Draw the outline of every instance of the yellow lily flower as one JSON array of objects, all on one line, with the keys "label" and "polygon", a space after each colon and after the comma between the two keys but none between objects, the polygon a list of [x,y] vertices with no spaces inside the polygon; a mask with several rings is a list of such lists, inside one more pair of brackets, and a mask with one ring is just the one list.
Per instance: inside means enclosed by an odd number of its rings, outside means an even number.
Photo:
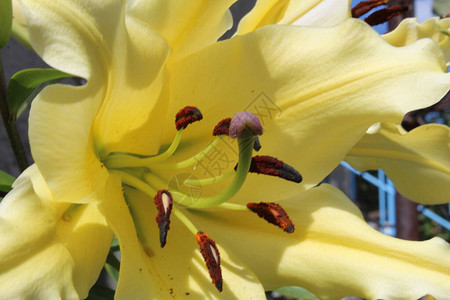
[{"label": "yellow lily flower", "polygon": [[309,0],[305,1],[291,0],[283,1],[271,0],[256,1],[255,7],[241,20],[238,27],[237,34],[243,34],[251,32],[263,26],[271,24],[289,24],[324,27],[337,25],[351,17],[350,5],[351,1],[327,0]]},{"label": "yellow lily flower", "polygon": [[382,124],[375,130],[365,135],[347,154],[346,159],[351,165],[361,171],[383,169],[394,183],[399,192],[409,199],[419,203],[438,204],[449,202],[450,188],[450,140],[450,130],[446,125],[430,124],[418,127],[408,133],[402,127],[389,124]]},{"label": "yellow lily flower", "polygon": [[[22,0],[33,47],[50,66],[87,79],[87,84],[81,87],[54,85],[46,88],[33,103],[30,115],[30,142],[36,164],[19,177],[12,192],[3,199],[0,208],[0,250],[1,294],[11,298],[85,298],[104,262],[113,233],[118,237],[121,253],[121,267],[116,299],[218,298],[229,299],[265,299],[264,291],[286,285],[298,285],[309,289],[322,299],[336,299],[347,295],[391,299],[414,299],[429,293],[442,300],[449,295],[450,246],[438,238],[425,242],[407,242],[382,235],[365,224],[358,210],[342,193],[328,185],[311,188],[321,181],[376,122],[399,123],[406,112],[434,104],[449,90],[450,83],[441,49],[432,40],[420,40],[410,46],[397,48],[388,44],[365,23],[350,19],[335,27],[317,28],[276,25],[262,27],[258,25],[282,21],[249,21],[249,32],[226,41],[214,42],[230,26],[229,5],[234,1],[130,1],[108,0],[86,1]],[[216,123],[244,110],[259,114],[264,130],[261,153],[280,157],[302,173],[303,182],[298,184],[267,176],[247,173],[255,159],[251,159],[254,136],[235,128],[250,127],[255,135],[261,133],[258,122],[246,115],[241,123],[235,124],[243,114],[236,115],[225,128],[238,137],[239,148],[227,137],[211,138]],[[251,205],[256,211],[292,234],[287,234],[257,218],[244,204],[258,201],[279,203],[285,210],[273,204],[266,210]],[[215,151],[226,155],[226,171],[206,170],[201,168]],[[294,169],[272,158],[265,161],[281,167],[259,173],[296,175]],[[174,187],[173,182],[181,178],[195,187],[201,185],[201,195],[184,195],[187,184]],[[183,122],[200,116],[195,108],[183,109],[187,105],[199,107],[205,115],[201,125],[195,123],[184,129]],[[172,118],[181,110],[181,126],[175,130]],[[168,226],[168,213],[171,209],[170,230],[161,230],[161,224]]]},{"label": "yellow lily flower", "polygon": [[408,18],[403,20],[396,29],[389,33],[382,35],[384,39],[391,44],[398,47],[408,45],[422,38],[431,38],[440,46],[445,56],[448,65],[450,65],[450,18],[441,19],[436,17],[427,20],[420,24],[418,22],[416,18]]}]

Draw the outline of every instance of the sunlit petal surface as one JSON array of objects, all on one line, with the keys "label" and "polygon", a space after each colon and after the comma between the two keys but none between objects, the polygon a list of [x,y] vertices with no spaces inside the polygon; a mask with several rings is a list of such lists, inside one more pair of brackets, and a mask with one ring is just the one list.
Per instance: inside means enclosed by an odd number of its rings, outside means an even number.
[{"label": "sunlit petal surface", "polygon": [[[0,253],[1,257],[0,264],[1,275],[0,292],[2,299],[74,299],[87,297],[89,289],[96,281],[102,268],[112,240],[112,233],[107,226],[104,218],[95,205],[87,205],[66,211],[69,205],[54,202],[49,191],[35,165],[22,174],[15,183],[13,191],[2,200],[0,211],[0,238],[1,244]],[[95,240],[95,246],[91,244]]]},{"label": "sunlit petal surface", "polygon": [[328,185],[323,185],[279,203],[287,210],[296,227],[296,231],[291,235],[284,233],[280,229],[260,221],[258,217],[247,212],[223,213],[217,211],[204,214],[192,212],[191,217],[198,226],[207,226],[211,235],[215,235],[225,249],[231,249],[252,268],[267,290],[289,285],[305,287],[321,299],[338,299],[350,295],[371,299],[417,299],[429,293],[438,299],[446,299],[450,293],[450,287],[448,283],[450,279],[450,246],[439,237],[423,242],[406,241],[386,236],[367,225],[357,207],[337,189]]},{"label": "sunlit petal surface", "polygon": [[431,204],[446,203],[450,201],[450,132],[448,126],[433,124],[421,126],[407,133],[403,129],[391,124],[383,124],[379,130],[374,133],[366,134],[362,140],[350,150],[345,160],[360,171],[383,169],[394,183],[399,192],[409,199],[424,204]]},{"label": "sunlit petal surface", "polygon": [[101,206],[107,219],[119,240],[122,254],[121,271],[116,294],[116,299],[164,299],[172,297],[181,298],[188,296],[195,298],[221,299],[261,299],[265,297],[264,292],[257,277],[232,251],[219,247],[221,258],[224,262],[222,266],[223,277],[225,282],[223,291],[220,295],[212,284],[194,238],[181,222],[174,218],[171,227],[168,245],[162,249],[159,244],[158,231],[154,218],[148,218],[149,212],[152,216],[156,216],[156,210],[150,198],[133,190],[128,190],[124,196],[129,199],[126,203],[120,192],[120,183],[117,178],[112,177],[108,184],[109,198]]},{"label": "sunlit petal surface", "polygon": [[[334,299],[350,295],[376,299],[416,299],[429,292],[439,299],[449,294],[449,245],[438,239],[422,243],[404,242],[383,235],[369,228],[353,204],[335,189],[328,186],[314,188],[357,145],[367,140],[366,130],[376,122],[400,123],[405,113],[432,105],[442,98],[450,88],[450,76],[446,73],[445,39],[435,38],[436,25],[425,34],[397,44],[381,37],[363,21],[349,19],[349,3],[345,1],[261,1],[244,20],[235,37],[225,41],[215,42],[231,24],[228,8],[234,1],[168,1],[74,0],[44,1],[23,0],[32,43],[36,51],[51,66],[83,78],[82,86],[53,85],[44,89],[33,102],[30,118],[30,142],[36,166],[18,180],[14,191],[3,200],[0,212],[13,210],[11,224],[5,215],[4,254],[0,261],[10,268],[1,275],[16,279],[5,290],[42,299],[85,297],[104,262],[113,230],[120,243],[121,267],[116,299],[141,299],[178,297],[240,299],[264,299],[264,291],[286,285],[299,285],[311,290],[323,299]],[[192,175],[202,171],[195,155],[186,165],[182,160],[196,154],[211,154],[213,150],[202,151],[213,139],[211,133],[217,122],[247,110],[258,116],[265,133],[260,137],[262,155],[276,156],[300,172],[304,181],[299,184],[263,175],[247,174],[253,154],[254,136],[245,134],[246,141],[218,138],[235,154],[226,169],[231,175],[217,184],[205,173],[198,176],[211,184],[200,189],[206,196],[197,202],[188,203],[176,197],[166,245],[161,249],[153,197],[161,189],[180,192],[170,184],[183,172]],[[260,219],[241,204],[255,201],[280,202],[298,229],[290,235]],[[196,231],[204,231],[218,244],[224,285],[221,295],[214,286],[195,239]],[[175,132],[175,115],[186,106],[204,119],[181,131]],[[441,148],[448,135],[433,133],[422,138]],[[445,165],[438,154],[429,156],[426,149],[421,156]],[[41,277],[28,264],[37,258]],[[61,264],[47,263],[49,256],[60,257]],[[26,288],[44,283],[51,287],[45,290]],[[27,284],[21,284],[20,272],[30,271],[26,276]],[[28,180],[27,176],[38,171],[43,174]],[[222,204],[229,208],[205,209]],[[416,134],[400,135],[399,141]],[[233,171],[238,156],[240,165]],[[19,223],[29,217],[30,223]]]},{"label": "sunlit petal surface", "polygon": [[450,65],[450,18],[442,19],[435,17],[427,20],[422,23],[418,23],[417,19],[413,18],[409,18],[402,21],[395,30],[382,36],[383,38],[391,44],[395,46],[401,46],[408,45],[422,38],[431,38],[440,46],[446,57],[447,65]]},{"label": "sunlit petal surface", "polygon": [[255,7],[243,18],[238,27],[237,34],[243,34],[251,32],[263,26],[271,24],[289,24],[324,27],[337,25],[343,21],[351,17],[350,8],[350,2],[345,0],[309,0],[305,1],[299,0],[288,0],[284,1],[272,0],[262,0],[256,2]]}]

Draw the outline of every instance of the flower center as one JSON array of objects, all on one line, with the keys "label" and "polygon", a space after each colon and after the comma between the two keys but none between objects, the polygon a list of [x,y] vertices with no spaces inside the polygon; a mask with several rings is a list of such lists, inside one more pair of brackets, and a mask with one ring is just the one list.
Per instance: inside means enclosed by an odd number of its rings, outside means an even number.
[{"label": "flower center", "polygon": [[[294,226],[285,211],[276,203],[250,203],[243,205],[229,202],[243,186],[249,172],[279,177],[291,181],[299,183],[302,179],[301,175],[292,167],[277,159],[269,156],[258,156],[252,157],[253,151],[258,151],[261,147],[258,136],[262,134],[263,130],[259,120],[256,116],[248,112],[236,113],[233,118],[228,118],[219,122],[213,131],[214,140],[201,151],[189,158],[175,162],[171,159],[179,147],[183,132],[189,124],[202,120],[202,114],[196,107],[188,106],[178,112],[175,117],[176,135],[169,147],[163,152],[154,156],[141,156],[131,153],[111,153],[104,159],[104,163],[108,170],[117,174],[122,178],[122,184],[138,190],[153,198],[157,209],[156,221],[159,227],[161,248],[166,245],[171,216],[172,212],[195,236],[213,283],[220,292],[222,288],[222,278],[220,264],[220,255],[215,243],[207,234],[197,229],[190,219],[183,213],[188,209],[202,209],[217,206],[224,209],[233,210],[241,210],[255,213],[260,217],[290,233],[294,232]],[[201,160],[215,151],[219,143],[228,138],[237,139],[238,153],[238,162],[234,169],[219,175],[198,179],[189,177],[183,178],[181,184],[199,188],[225,182],[232,178],[231,182],[220,192],[210,196],[198,197],[193,201],[185,201],[193,197],[180,189],[172,187],[167,179],[162,174],[168,171],[193,170]]]}]

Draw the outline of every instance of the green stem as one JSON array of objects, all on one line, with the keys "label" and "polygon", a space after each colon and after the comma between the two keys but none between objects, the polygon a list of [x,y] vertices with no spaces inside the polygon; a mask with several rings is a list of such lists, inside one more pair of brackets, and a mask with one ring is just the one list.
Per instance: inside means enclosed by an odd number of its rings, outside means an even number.
[{"label": "green stem", "polygon": [[190,158],[183,161],[171,164],[164,163],[151,165],[149,169],[156,170],[176,170],[186,168],[197,163],[201,160],[212,150],[219,144],[223,137],[224,136],[219,136],[203,150],[197,154]]},{"label": "green stem", "polygon": [[157,192],[154,188],[150,186],[145,182],[125,172],[115,170],[112,172],[117,174],[121,177],[123,185],[124,184],[126,184],[139,190],[144,193],[148,196],[152,198],[157,194]]},{"label": "green stem", "polygon": [[176,135],[173,141],[168,149],[162,153],[155,156],[145,158],[141,158],[133,156],[128,154],[122,153],[113,154],[105,160],[105,165],[109,168],[125,168],[147,166],[151,166],[152,164],[159,163],[167,159],[173,155],[179,145],[182,135],[183,129],[177,131]]},{"label": "green stem", "polygon": [[189,231],[195,235],[198,231],[198,230],[195,226],[190,220],[190,219],[183,214],[179,208],[175,207],[174,207],[172,211],[172,212],[185,226]]},{"label": "green stem", "polygon": [[[238,138],[239,154],[239,160],[238,165],[235,176],[230,184],[223,192],[218,195],[210,197],[200,198],[191,205],[189,205],[189,208],[202,208],[213,207],[221,204],[227,201],[233,197],[240,189],[244,183],[248,173],[252,159],[253,148],[254,140],[254,136],[249,134],[242,137]],[[175,202],[180,203],[179,197],[184,195],[178,192],[171,192]]]},{"label": "green stem", "polygon": [[11,118],[7,101],[6,90],[6,84],[1,57],[0,58],[0,109],[4,125],[17,162],[20,172],[24,171],[29,165],[22,142],[21,142],[15,121],[9,121],[13,118]]},{"label": "green stem", "polygon": [[218,206],[221,208],[232,210],[241,211],[249,211],[249,209],[244,205],[233,203],[225,202],[221,204]]},{"label": "green stem", "polygon": [[212,184],[218,183],[222,181],[232,177],[236,172],[233,170],[230,171],[225,173],[214,177],[205,178],[197,179],[187,179],[181,184],[191,186],[196,186],[200,187]]}]

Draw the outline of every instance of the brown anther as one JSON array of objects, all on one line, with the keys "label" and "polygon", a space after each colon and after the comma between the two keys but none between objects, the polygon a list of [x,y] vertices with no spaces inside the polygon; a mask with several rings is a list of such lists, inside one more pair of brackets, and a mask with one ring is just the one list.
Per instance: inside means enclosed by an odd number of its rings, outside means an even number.
[{"label": "brown anther", "polygon": [[213,136],[228,135],[229,135],[229,128],[231,120],[231,118],[228,118],[221,120],[215,127],[213,131]]},{"label": "brown anther", "polygon": [[196,240],[200,247],[200,251],[203,257],[209,272],[212,282],[215,286],[220,292],[222,291],[223,283],[221,268],[220,263],[220,255],[217,247],[214,241],[205,233],[199,231],[196,235]]},{"label": "brown anther", "polygon": [[193,106],[186,106],[177,113],[175,119],[176,128],[177,130],[184,129],[190,124],[194,122],[202,120],[203,117],[199,109]]},{"label": "brown anther", "polygon": [[[292,181],[298,183],[302,182],[302,177],[300,173],[296,169],[291,166],[286,164],[282,161],[270,156],[253,156],[252,159],[249,171],[251,173],[263,174],[266,175],[279,177],[289,181]],[[236,164],[235,171],[237,168]]]},{"label": "brown anther", "polygon": [[358,18],[363,15],[365,14],[374,8],[378,7],[382,5],[386,5],[387,4],[389,0],[369,0],[367,1],[363,1],[354,6],[352,10],[351,9],[352,17],[354,18]]},{"label": "brown anther", "polygon": [[166,243],[168,230],[170,229],[170,216],[173,204],[173,199],[170,193],[166,190],[159,190],[154,198],[154,202],[156,206],[158,212],[156,217],[156,221],[158,225],[160,233],[160,243],[162,249]]},{"label": "brown anther", "polygon": [[371,26],[373,26],[378,25],[388,21],[397,16],[402,14],[408,10],[408,6],[403,6],[397,5],[395,6],[394,6],[376,11],[363,20]]},{"label": "brown anther", "polygon": [[247,206],[251,211],[257,213],[258,216],[264,219],[268,222],[282,228],[285,232],[289,233],[293,233],[295,229],[294,225],[285,211],[281,206],[275,203],[261,202],[259,203],[248,203]]}]

